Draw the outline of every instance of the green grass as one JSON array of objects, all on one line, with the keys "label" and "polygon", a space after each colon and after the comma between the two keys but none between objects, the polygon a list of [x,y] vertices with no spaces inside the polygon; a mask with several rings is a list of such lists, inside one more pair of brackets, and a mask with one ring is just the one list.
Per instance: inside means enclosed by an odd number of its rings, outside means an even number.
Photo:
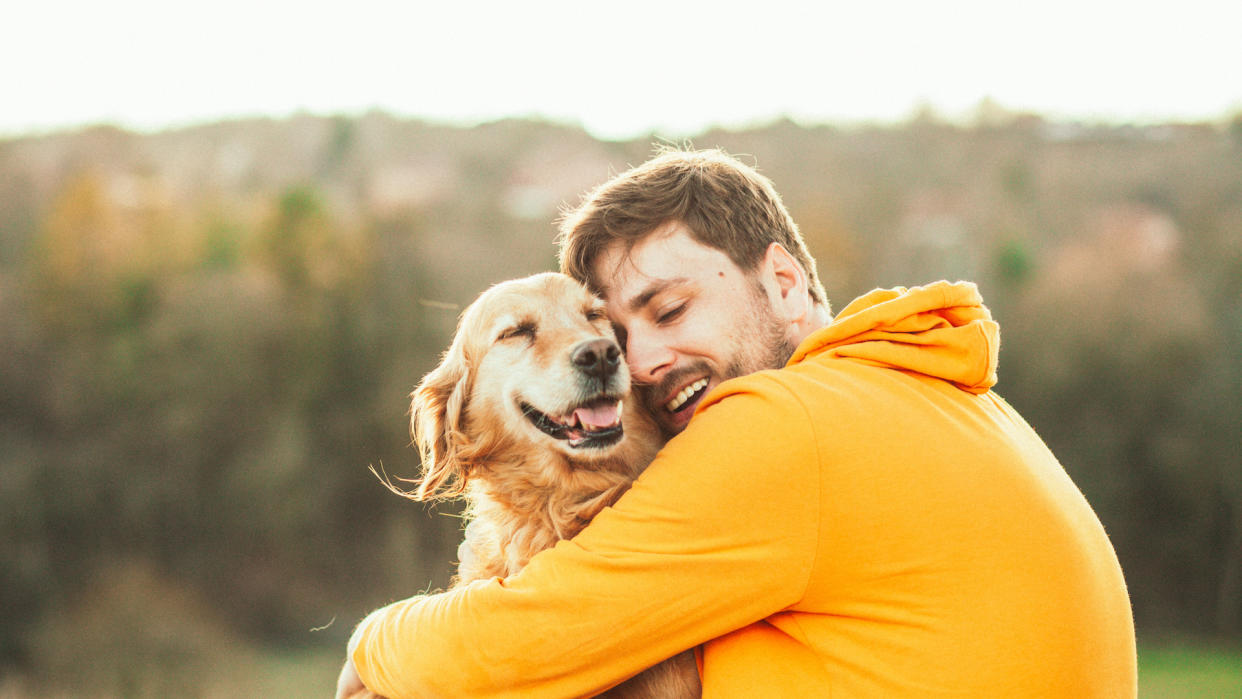
[{"label": "green grass", "polygon": [[345,649],[343,643],[340,648],[273,653],[251,666],[239,683],[221,682],[214,692],[218,697],[234,697],[247,696],[281,698],[322,697],[326,699],[333,695],[338,674],[344,662]]},{"label": "green grass", "polygon": [[1141,699],[1217,699],[1242,698],[1242,647],[1178,641],[1139,643],[1139,695]]},{"label": "green grass", "polygon": [[167,663],[145,662],[138,666],[119,662],[89,663],[90,668],[71,677],[40,675],[0,675],[0,699],[77,699],[84,697],[103,699],[164,699],[168,697],[183,697],[195,699],[235,699],[239,697],[273,699],[329,698],[333,695],[337,676],[344,661],[344,644],[340,648],[296,650],[241,648],[220,648],[209,653],[210,662],[173,659]]}]

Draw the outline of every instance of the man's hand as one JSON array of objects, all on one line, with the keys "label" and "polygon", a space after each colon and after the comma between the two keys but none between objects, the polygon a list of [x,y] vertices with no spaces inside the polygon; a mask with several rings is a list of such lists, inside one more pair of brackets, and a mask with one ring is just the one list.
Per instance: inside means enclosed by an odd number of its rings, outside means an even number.
[{"label": "man's hand", "polygon": [[368,696],[369,693],[357,673],[351,658],[347,658],[343,668],[339,676],[336,690],[335,699],[352,699],[355,695]]}]

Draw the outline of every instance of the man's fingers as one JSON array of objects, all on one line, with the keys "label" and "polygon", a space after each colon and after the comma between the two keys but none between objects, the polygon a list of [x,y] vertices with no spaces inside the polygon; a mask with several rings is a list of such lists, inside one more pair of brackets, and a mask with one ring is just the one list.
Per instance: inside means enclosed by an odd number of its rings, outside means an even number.
[{"label": "man's fingers", "polygon": [[362,699],[372,695],[362,682],[355,669],[351,659],[347,659],[338,678],[335,699]]}]

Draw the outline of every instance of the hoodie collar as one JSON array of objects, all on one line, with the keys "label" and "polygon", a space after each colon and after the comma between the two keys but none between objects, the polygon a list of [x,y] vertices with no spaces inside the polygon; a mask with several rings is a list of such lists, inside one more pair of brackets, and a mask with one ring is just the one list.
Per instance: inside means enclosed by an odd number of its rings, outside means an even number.
[{"label": "hoodie collar", "polygon": [[996,383],[999,342],[999,329],[973,283],[940,281],[923,287],[874,290],[853,301],[837,315],[833,322],[808,336],[797,348],[789,363],[794,364],[817,355],[863,360],[878,365],[921,374],[948,381],[972,393],[985,393]]}]

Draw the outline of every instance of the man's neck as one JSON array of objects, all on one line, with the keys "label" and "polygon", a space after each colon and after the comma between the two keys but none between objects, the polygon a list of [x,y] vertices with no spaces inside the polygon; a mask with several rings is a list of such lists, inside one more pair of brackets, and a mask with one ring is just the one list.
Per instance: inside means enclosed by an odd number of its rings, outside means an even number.
[{"label": "man's neck", "polygon": [[811,322],[813,326],[810,331],[813,332],[829,325],[833,319],[830,308],[826,305],[821,303],[816,303],[813,308]]},{"label": "man's neck", "polygon": [[799,344],[814,332],[826,326],[832,322],[831,312],[825,304],[815,303],[811,308],[807,316],[794,327],[795,337],[793,338],[795,346]]}]

